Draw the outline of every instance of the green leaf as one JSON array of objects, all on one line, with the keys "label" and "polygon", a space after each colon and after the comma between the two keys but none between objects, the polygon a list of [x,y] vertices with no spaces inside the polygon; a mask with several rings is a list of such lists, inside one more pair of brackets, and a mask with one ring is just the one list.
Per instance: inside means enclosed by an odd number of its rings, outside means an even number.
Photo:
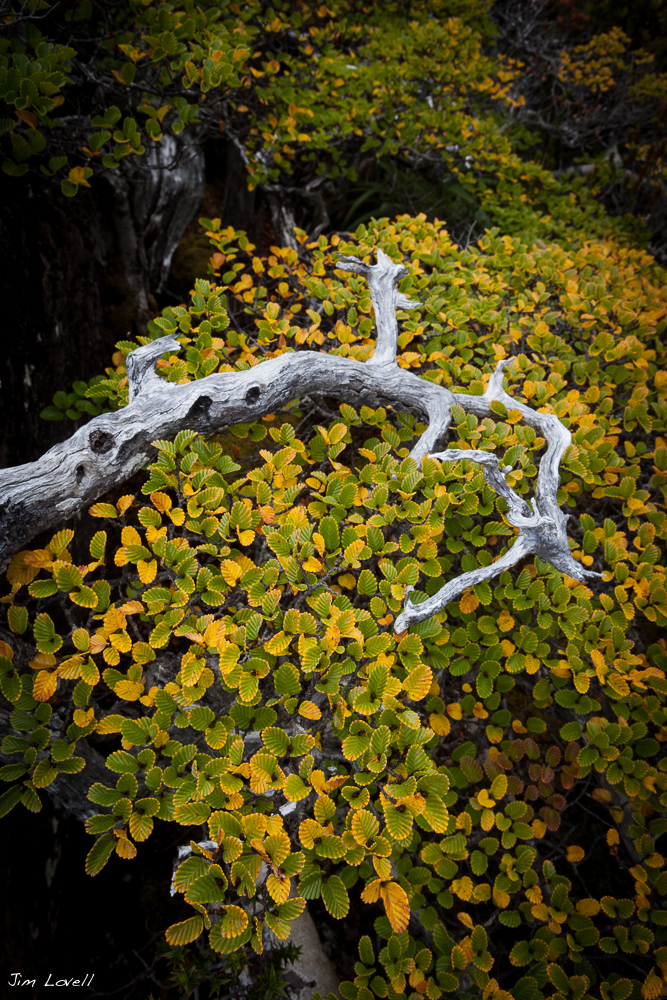
[{"label": "green leaf", "polygon": [[117,773],[130,773],[134,774],[138,771],[139,767],[138,763],[135,757],[125,751],[120,750],[113,753],[107,758],[106,765],[109,769]]},{"label": "green leaf", "polygon": [[44,788],[51,784],[56,778],[58,773],[56,769],[52,767],[48,760],[42,760],[37,765],[33,773],[33,784],[38,788]]},{"label": "green leaf", "polygon": [[97,875],[105,865],[114,849],[115,843],[115,838],[109,834],[103,834],[96,842],[91,849],[87,856],[85,867],[86,873],[92,876]]},{"label": "green leaf", "polygon": [[54,653],[58,651],[62,645],[62,637],[56,633],[54,623],[47,613],[42,613],[37,616],[33,625],[33,631],[38,650],[45,653]]},{"label": "green leaf", "polygon": [[321,896],[327,910],[335,919],[341,919],[348,914],[350,904],[347,889],[338,875],[332,875],[322,886]]},{"label": "green leaf", "polygon": [[167,930],[165,935],[169,944],[181,947],[190,943],[197,939],[203,931],[203,918],[197,914],[183,921],[170,926]]},{"label": "green leaf", "polygon": [[90,801],[102,806],[112,806],[122,798],[122,793],[115,789],[110,788],[96,781],[90,788],[87,795]]},{"label": "green leaf", "polygon": [[281,695],[285,694],[292,695],[298,695],[301,690],[300,675],[296,667],[288,663],[284,663],[278,669],[274,675],[274,684],[277,694]]}]

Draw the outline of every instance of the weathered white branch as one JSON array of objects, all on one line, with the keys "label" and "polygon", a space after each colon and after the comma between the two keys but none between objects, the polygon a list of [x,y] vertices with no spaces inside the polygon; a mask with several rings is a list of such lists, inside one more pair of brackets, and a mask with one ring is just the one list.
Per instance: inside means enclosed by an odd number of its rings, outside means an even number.
[{"label": "weathered white branch", "polygon": [[[471,460],[482,464],[487,483],[508,502],[508,522],[519,529],[519,537],[507,554],[490,565],[458,577],[422,604],[413,605],[409,598],[396,623],[397,632],[434,614],[468,587],[492,577],[532,552],[580,581],[593,574],[572,558],[565,530],[567,519],[558,506],[559,463],[572,438],[556,415],[538,413],[507,394],[502,386],[504,361],[498,365],[483,396],[469,396],[451,391],[399,367],[396,360],[398,329],[395,310],[419,305],[397,291],[396,284],[408,271],[378,249],[378,263],[372,266],[352,257],[342,258],[339,268],[363,275],[368,281],[376,316],[377,340],[374,354],[368,362],[307,351],[281,354],[246,371],[217,374],[182,385],[166,382],[154,371],[158,358],[181,347],[175,336],[161,338],[136,349],[127,359],[130,404],[114,413],[99,415],[33,463],[0,471],[0,568],[5,568],[13,554],[40,531],[56,526],[140,470],[153,455],[152,440],[172,437],[184,427],[209,435],[227,426],[253,420],[311,392],[332,395],[356,406],[398,406],[427,418],[428,426],[410,454],[419,463],[429,452],[442,461]],[[531,507],[508,486],[496,456],[482,451],[433,451],[449,426],[454,401],[479,417],[492,415],[493,400],[520,411],[525,422],[536,429],[549,443],[538,472],[535,500]]]},{"label": "weathered white branch", "polygon": [[377,365],[396,364],[398,329],[396,314],[397,308],[409,308],[419,306],[417,302],[412,303],[403,295],[397,291],[396,282],[407,275],[408,271],[403,264],[396,264],[379,248],[377,252],[378,263],[374,265],[366,264],[355,257],[340,256],[337,268],[364,276],[368,281],[376,319],[376,345],[374,353],[368,364]]},{"label": "weathered white branch", "polygon": [[518,537],[507,553],[489,565],[464,574],[451,581],[425,602],[415,606],[407,596],[403,612],[396,619],[395,630],[400,633],[410,626],[440,611],[468,588],[497,575],[530,554],[536,554],[562,572],[580,580],[601,575],[583,567],[571,554],[566,532],[567,518],[558,506],[557,495],[560,482],[559,463],[571,441],[571,435],[556,415],[536,412],[504,391],[502,384],[503,369],[511,359],[498,362],[483,396],[470,396],[458,393],[453,394],[456,403],[478,416],[492,416],[491,402],[499,401],[508,409],[518,409],[526,423],[538,430],[548,443],[547,450],[541,460],[538,472],[535,497],[530,506],[510,487],[505,478],[509,469],[501,470],[498,457],[485,451],[452,449],[439,453],[431,453],[431,457],[444,461],[469,460],[482,465],[487,482],[508,504],[507,521],[519,530]]}]

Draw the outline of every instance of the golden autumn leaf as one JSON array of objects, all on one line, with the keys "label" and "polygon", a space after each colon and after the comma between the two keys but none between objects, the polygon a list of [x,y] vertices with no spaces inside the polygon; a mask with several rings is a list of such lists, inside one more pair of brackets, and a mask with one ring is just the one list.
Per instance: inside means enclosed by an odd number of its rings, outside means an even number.
[{"label": "golden autumn leaf", "polygon": [[306,700],[301,703],[298,708],[298,714],[307,719],[312,720],[319,720],[322,715],[320,708],[311,701]]},{"label": "golden autumn leaf", "polygon": [[123,547],[134,545],[142,545],[142,540],[138,530],[132,526],[125,526],[121,532],[121,540]]},{"label": "golden autumn leaf", "polygon": [[449,734],[451,727],[448,719],[444,715],[437,713],[431,713],[429,720],[430,727],[438,736],[445,736]]},{"label": "golden autumn leaf", "polygon": [[123,516],[128,509],[134,501],[134,495],[124,495],[116,502],[116,506],[120,515]]},{"label": "golden autumn leaf", "polygon": [[663,980],[652,970],[647,976],[641,988],[641,994],[644,1000],[654,1000],[663,992]]},{"label": "golden autumn leaf", "polygon": [[84,728],[94,720],[94,710],[92,707],[87,711],[79,708],[74,711],[73,718],[75,725]]},{"label": "golden autumn leaf", "polygon": [[593,898],[580,899],[576,904],[577,911],[585,916],[595,916],[600,910],[600,904],[598,900]]},{"label": "golden autumn leaf", "polygon": [[[505,609],[503,609],[496,619],[496,623],[501,632],[506,632],[510,630],[514,627],[515,621],[509,612]],[[507,652],[505,655],[509,655]]]},{"label": "golden autumn leaf", "polygon": [[566,852],[568,861],[575,863],[583,860],[585,853],[584,849],[576,845],[569,845]]},{"label": "golden autumn leaf", "polygon": [[390,923],[395,933],[400,934],[407,929],[410,916],[409,900],[405,891],[398,883],[392,882],[380,886],[380,894]]},{"label": "golden autumn leaf", "polygon": [[27,551],[21,551],[14,556],[6,572],[7,579],[9,580],[10,584],[22,586],[31,583],[39,572],[39,566],[33,565],[26,560],[33,554]]},{"label": "golden autumn leaf", "polygon": [[539,819],[534,819],[531,825],[531,827],[534,835],[537,839],[541,839],[545,836],[547,829],[546,823]]},{"label": "golden autumn leaf", "polygon": [[[51,653],[46,653],[38,652],[34,658],[29,661],[29,666],[35,669],[42,669],[55,666],[57,661],[55,656]],[[1,655],[7,655],[7,654],[0,650]],[[13,652],[11,657],[13,660]]]},{"label": "golden autumn leaf", "polygon": [[150,494],[150,499],[153,504],[160,513],[167,513],[172,506],[172,500],[168,495],[159,491]]},{"label": "golden autumn leaf", "polygon": [[127,860],[134,859],[137,854],[137,848],[127,837],[124,831],[114,831],[118,836],[118,841],[116,845],[116,853],[122,858]]},{"label": "golden autumn leaf", "polygon": [[411,701],[420,701],[427,695],[431,687],[433,680],[433,676],[431,668],[424,664],[421,664],[413,668],[403,682],[403,687]]},{"label": "golden autumn leaf", "polygon": [[137,569],[140,580],[145,585],[152,583],[156,576],[157,572],[157,560],[153,559],[148,561],[142,559],[137,562]]},{"label": "golden autumn leaf", "polygon": [[459,609],[462,614],[468,614],[475,611],[479,605],[479,600],[472,590],[467,590],[462,596],[459,602]]},{"label": "golden autumn leaf", "polygon": [[107,641],[105,637],[101,635],[93,635],[90,640],[89,652],[93,655],[100,653],[104,649],[107,644]]},{"label": "golden autumn leaf", "polygon": [[56,691],[58,676],[56,671],[41,670],[36,676],[33,687],[33,696],[37,701],[42,702],[48,701]]},{"label": "golden autumn leaf", "polygon": [[221,562],[220,568],[223,578],[229,586],[234,587],[242,574],[242,568],[237,562],[226,559]]},{"label": "golden autumn leaf", "polygon": [[123,679],[114,686],[114,693],[121,699],[129,701],[135,701],[139,699],[144,692],[143,684],[126,679]]}]

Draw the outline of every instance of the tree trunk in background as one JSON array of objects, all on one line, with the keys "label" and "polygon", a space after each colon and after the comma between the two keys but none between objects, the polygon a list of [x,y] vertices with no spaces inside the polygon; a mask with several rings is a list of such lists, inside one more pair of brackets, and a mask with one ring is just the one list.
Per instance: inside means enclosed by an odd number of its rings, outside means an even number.
[{"label": "tree trunk in background", "polygon": [[108,172],[109,182],[99,178],[73,198],[65,198],[53,187],[0,175],[0,286],[3,308],[2,334],[3,357],[0,363],[0,468],[32,461],[73,432],[72,421],[46,422],[38,416],[58,389],[68,391],[75,380],[87,380],[108,366],[115,342],[145,332],[146,322],[159,311],[155,295],[164,290],[174,252],[204,195],[203,153],[196,147],[178,149],[177,141],[165,138],[160,154],[155,146],[147,155],[147,171]]},{"label": "tree trunk in background", "polygon": [[70,421],[48,422],[40,419],[39,413],[58,389],[68,390],[73,380],[89,378],[105,369],[115,340],[131,329],[129,288],[118,265],[113,238],[113,203],[102,184],[71,199],[35,188],[29,181],[0,176],[0,283],[3,310],[2,325],[3,356],[0,365],[0,419],[3,433],[0,442],[0,467],[37,459],[51,445],[68,437],[73,430]]},{"label": "tree trunk in background", "polygon": [[272,237],[271,212],[267,197],[260,189],[248,190],[248,176],[246,167],[240,152],[233,142],[227,141],[224,150],[224,170],[225,184],[222,223],[224,227],[231,226],[236,229],[245,231],[248,237],[261,252],[268,252]]}]

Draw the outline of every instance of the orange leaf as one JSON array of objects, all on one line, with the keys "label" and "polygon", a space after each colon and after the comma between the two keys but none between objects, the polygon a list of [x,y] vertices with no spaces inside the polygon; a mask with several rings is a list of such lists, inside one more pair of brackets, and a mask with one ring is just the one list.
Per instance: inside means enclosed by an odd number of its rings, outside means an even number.
[{"label": "orange leaf", "polygon": [[462,614],[468,614],[475,611],[479,604],[479,600],[476,595],[471,591],[469,590],[464,593],[459,602],[459,609]]},{"label": "orange leaf", "polygon": [[398,934],[403,933],[407,928],[410,916],[410,908],[407,895],[402,887],[394,882],[390,882],[385,886],[381,886],[380,893],[388,918],[393,930]]},{"label": "orange leaf", "polygon": [[43,702],[47,701],[55,693],[58,677],[55,671],[42,670],[37,675],[34,682],[33,691],[33,697],[38,701]]}]

